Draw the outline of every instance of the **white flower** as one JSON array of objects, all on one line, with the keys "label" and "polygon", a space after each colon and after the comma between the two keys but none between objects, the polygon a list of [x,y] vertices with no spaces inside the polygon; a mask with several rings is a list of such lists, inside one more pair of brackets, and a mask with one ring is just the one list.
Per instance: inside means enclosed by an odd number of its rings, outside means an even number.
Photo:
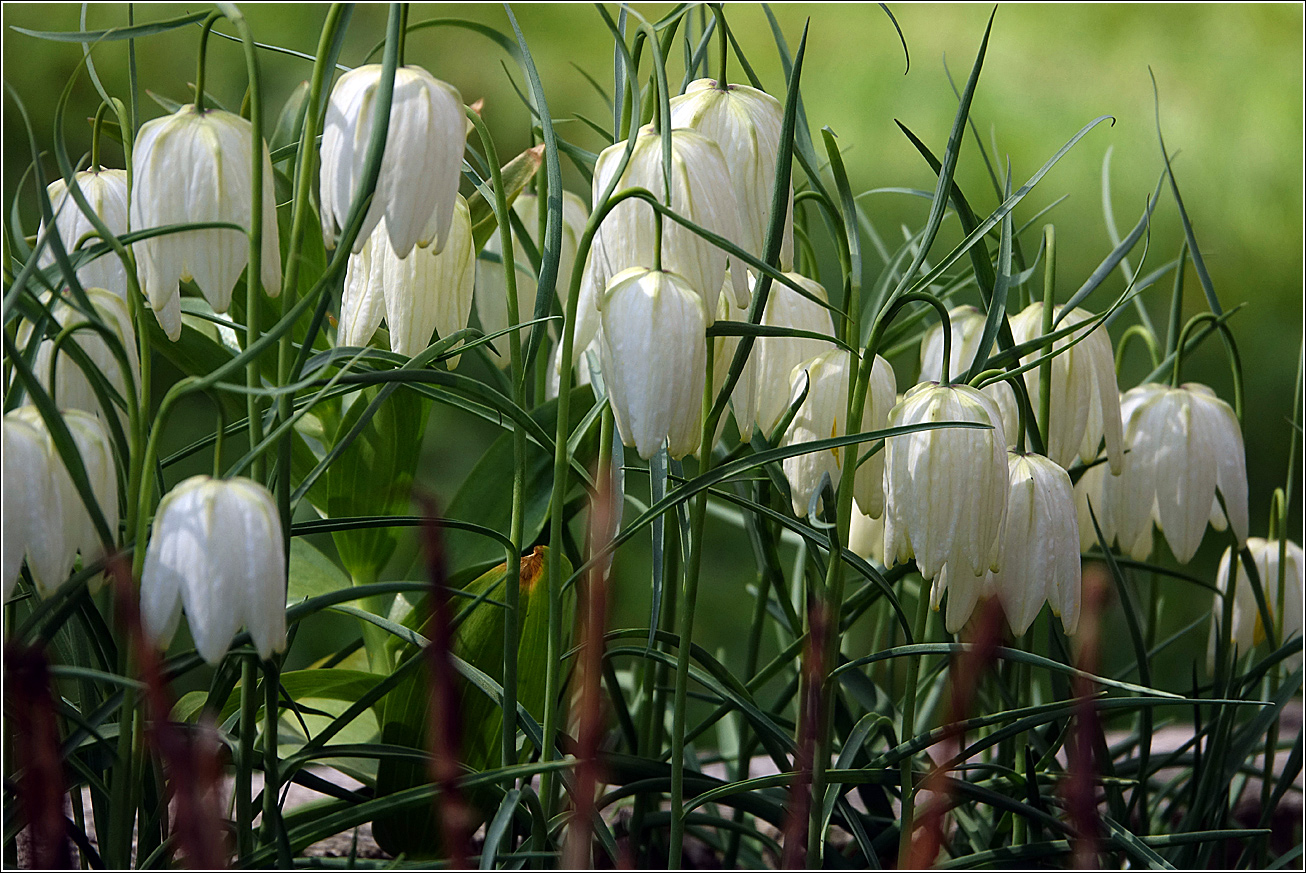
[{"label": "white flower", "polygon": [[882,564],[884,560],[884,524],[885,516],[883,512],[879,518],[873,518],[862,512],[854,503],[850,527],[848,548],[862,558]]},{"label": "white flower", "polygon": [[[1051,362],[1051,397],[1047,441],[1047,456],[1065,468],[1070,468],[1077,454],[1086,463],[1095,459],[1104,436],[1109,465],[1113,473],[1119,474],[1123,464],[1122,427],[1113,351],[1109,334],[1100,325],[1086,335],[1081,331],[1053,342],[1053,351],[1062,350]],[[1042,337],[1044,303],[1037,302],[1009,320],[1014,341],[1019,344]],[[1024,373],[1032,408],[1040,409],[1040,374],[1037,368]],[[1059,328],[1072,326],[1095,319],[1094,314],[1075,308],[1063,318]],[[1036,352],[1021,359],[1026,364],[1043,353]],[[1080,335],[1085,337],[1067,349],[1069,343]],[[1059,314],[1064,307],[1056,307],[1053,311]]]},{"label": "white flower", "polygon": [[[443,250],[454,212],[467,134],[467,119],[459,90],[413,65],[396,69],[386,141],[374,194],[352,251],[358,254],[384,216],[391,246],[400,257],[407,257],[415,244],[426,248],[434,241],[436,253]],[[371,139],[376,96],[383,65],[370,63],[344,74],[333,88],[325,119],[321,150],[320,197],[323,231],[328,247],[334,247],[357,195]]]},{"label": "white flower", "polygon": [[[684,94],[670,100],[672,128],[693,128],[716,142],[723,152],[737,201],[744,249],[761,259],[771,218],[772,197],[783,122],[783,106],[771,95],[747,86],[732,84],[722,90],[713,79],[700,79],[688,84]],[[788,193],[789,203],[783,228],[780,256],[781,269],[788,269],[792,261],[793,244],[792,209],[793,191],[791,182]]]},{"label": "white flower", "polygon": [[675,273],[635,268],[620,273],[612,278],[604,298],[600,339],[601,365],[617,427],[626,446],[634,446],[642,458],[650,458],[666,443],[673,459],[698,450],[701,433],[701,407],[705,381],[707,317],[701,296]]},{"label": "white flower", "polygon": [[[130,225],[135,230],[198,222],[229,222],[247,228],[251,222],[252,183],[251,124],[233,113],[211,109],[199,111],[189,104],[173,114],[142,125],[134,145]],[[139,273],[144,292],[169,339],[178,340],[181,331],[179,281],[193,279],[217,314],[226,313],[236,283],[249,261],[248,234],[232,229],[204,229],[165,234],[136,243]],[[271,161],[264,143],[262,179],[262,246],[260,282],[271,297],[280,294],[281,267]]]},{"label": "white flower", "polygon": [[176,486],[159,504],[141,578],[141,611],[145,633],[161,647],[167,647],[176,630],[184,607],[198,653],[210,664],[218,665],[241,625],[247,626],[258,653],[264,660],[285,647],[286,570],[280,519],[272,496],[263,486],[244,478],[224,480],[195,475]]},{"label": "white flower", "polygon": [[[895,377],[891,366],[878,355],[874,360],[859,430],[845,429],[849,383],[850,352],[834,348],[796,366],[790,376],[792,396],[796,399],[806,385],[807,394],[781,441],[783,447],[845,435],[850,432],[865,432],[883,429],[896,396]],[[783,468],[791,489],[791,500],[795,516],[806,517],[811,498],[827,472],[836,490],[845,462],[857,458],[868,449],[868,444],[846,447],[812,452],[785,459]],[[881,516],[884,504],[883,479],[884,453],[881,449],[856,468],[854,495],[860,509],[873,517]]]},{"label": "white flower", "polygon": [[[950,379],[959,379],[972,365],[978,349],[986,319],[985,314],[975,306],[954,307],[949,313],[951,348],[949,364]],[[1002,380],[987,385],[980,391],[992,400],[998,408],[1006,436],[1008,448],[1020,448],[1013,445],[1018,433],[1019,413],[1015,394],[1008,381]],[[927,333],[921,345],[920,381],[940,381],[942,377],[943,343],[943,326],[939,322]]]},{"label": "white flower", "polygon": [[[737,244],[740,240],[739,220],[730,175],[718,144],[691,129],[672,130],[671,209],[699,225]],[[633,267],[652,269],[657,217],[649,204],[629,199],[616,206],[603,220],[589,253],[582,282],[575,341],[578,348],[589,344],[598,325],[593,315],[598,301],[614,275]],[[709,325],[717,312],[717,298],[727,274],[728,258],[725,252],[670,219],[663,219],[662,269],[678,274],[686,285],[702,298]],[[665,203],[661,136],[646,127],[639,133],[627,167],[613,193],[641,186]],[[596,160],[592,195],[597,202],[614,174],[627,144],[620,142],[604,150]],[[739,270],[731,277],[737,307],[749,302],[745,271]]]},{"label": "white flower", "polygon": [[[33,368],[39,383],[55,400],[60,409],[78,409],[97,415],[105,414],[86,374],[67,351],[73,342],[80,347],[95,369],[101,372],[112,388],[125,398],[135,393],[139,378],[139,364],[135,332],[127,306],[120,296],[101,288],[87,287],[85,291],[96,315],[96,320],[113,334],[126,352],[130,373],[124,374],[119,361],[100,332],[88,327],[78,330],[62,343],[61,352],[55,361],[53,340],[48,337],[42,340],[38,348]],[[63,301],[58,301],[50,308],[56,330],[91,321],[85,314]],[[19,342],[25,345],[33,326],[28,322],[19,331]],[[120,419],[125,423],[125,411],[118,410]],[[52,363],[54,375],[51,379]]]},{"label": "white flower", "polygon": [[[75,180],[91,209],[112,234],[121,235],[128,231],[129,195],[126,170],[103,169],[98,172],[82,171],[75,174]],[[46,189],[54,215],[55,229],[67,253],[73,257],[78,243],[88,234],[95,233],[95,228],[70,195],[65,180],[61,178],[49,184]],[[111,251],[91,261],[83,263],[76,269],[77,280],[83,288],[97,287],[107,289],[125,300],[127,293],[127,279],[123,262]],[[38,263],[43,269],[55,263],[54,255],[48,246],[42,252]],[[97,235],[86,240],[84,247],[92,247],[103,242]],[[45,233],[43,220],[38,232],[38,238]]]},{"label": "white flower", "polygon": [[[434,331],[442,338],[467,326],[473,299],[475,263],[469,210],[465,200],[458,194],[445,250],[437,253],[433,247],[416,249],[401,259],[391,247],[385,222],[379,223],[359,253],[349,256],[338,329],[339,345],[366,346],[384,317],[387,322],[391,351],[411,357],[428,347]],[[457,358],[452,358],[449,366],[456,366]]]},{"label": "white flower", "polygon": [[[1286,563],[1280,564],[1280,541],[1251,536],[1246,542],[1259,576],[1259,581],[1271,619],[1277,621],[1282,610],[1283,642],[1302,632],[1303,608],[1303,589],[1306,585],[1306,559],[1300,546],[1291,540],[1286,543]],[[1213,665],[1217,646],[1218,629],[1223,617],[1223,596],[1230,582],[1230,561],[1236,564],[1234,600],[1229,639],[1237,648],[1238,654],[1246,654],[1267,637],[1250,578],[1244,564],[1227,548],[1220,563],[1217,575],[1217,585],[1221,594],[1215,596],[1209,644],[1208,663]],[[1284,578],[1283,597],[1280,601],[1279,576],[1282,569]]]},{"label": "white flower", "polygon": [[[104,556],[104,549],[96,528],[52,440],[37,408],[25,405],[5,415],[4,471],[6,492],[4,561],[6,574],[5,585],[11,587],[21,557],[25,552],[28,566],[39,595],[49,596],[69,577],[79,551],[87,564]],[[118,527],[118,483],[111,442],[101,420],[80,410],[65,410],[63,418],[79,454],[95,500],[112,533]],[[8,517],[12,512],[15,516],[12,531]]]},{"label": "white flower", "polygon": [[[596,336],[589,346],[573,355],[574,363],[574,377],[572,383],[572,388],[591,384],[592,376],[589,356],[594,355],[596,365],[600,350],[600,339]],[[561,362],[562,344],[558,343],[551,354],[546,391],[546,399],[551,400],[557,397],[561,381]]]},{"label": "white flower", "polygon": [[1153,521],[1161,529],[1178,562],[1187,563],[1200,545],[1208,520],[1216,530],[1224,530],[1227,522],[1216,496],[1217,488],[1228,510],[1228,520],[1240,545],[1247,539],[1248,529],[1245,454],[1240,426],[1232,409],[1204,385],[1189,383],[1177,388],[1149,384],[1127,391],[1120,404],[1128,409],[1129,426],[1125,434],[1126,453],[1121,475],[1105,479],[1104,501],[1109,503],[1119,545],[1138,561],[1151,554]]},{"label": "white flower", "polygon": [[[754,422],[763,434],[768,434],[778,423],[788,408],[791,395],[790,375],[795,367],[804,361],[834,348],[834,342],[802,337],[757,337],[750,356],[753,421],[740,421],[741,433]],[[778,282],[772,284],[761,319],[761,325],[786,328],[833,336],[834,328],[829,309]],[[788,278],[805,289],[818,300],[827,301],[826,292],[820,284],[796,273],[786,273]],[[736,414],[742,412],[736,399]]]},{"label": "white flower", "polygon": [[923,578],[934,579],[947,567],[951,582],[941,578],[938,593],[949,583],[962,592],[979,591],[986,570],[1000,570],[1002,524],[1006,509],[1009,476],[1005,453],[1006,438],[996,405],[978,390],[965,385],[942,386],[927,382],[911,388],[888,416],[889,427],[948,421],[975,422],[989,427],[954,427],[925,430],[889,438],[886,442],[885,481],[886,503],[885,558],[903,562],[914,556]]},{"label": "white flower", "polygon": [[[508,327],[507,288],[503,265],[500,232],[496,229],[488,241],[476,266],[475,291],[475,305],[482,329],[487,333],[495,333]],[[571,192],[563,191],[563,212],[562,241],[555,290],[565,294],[569,284],[579,244],[588,216],[588,211],[583,200]],[[530,271],[520,242],[514,232],[514,251],[516,255],[516,283],[519,319],[523,322],[533,319],[537,287],[535,274]],[[523,193],[515,201],[512,207],[538,248],[539,199],[535,194]],[[510,364],[510,356],[504,355],[495,360],[502,368]],[[524,343],[530,332],[523,329],[519,334],[519,341]],[[485,258],[484,254],[493,255],[492,259]]]},{"label": "white flower", "polygon": [[[1081,572],[1078,533],[1071,482],[1063,468],[1041,455],[1008,452],[1009,484],[1001,571],[989,573],[988,583],[996,591],[1013,632],[1021,636],[1033,623],[1045,599],[1060,618],[1067,634],[1073,634],[1077,628],[1081,598]],[[954,622],[950,603],[947,624],[949,631],[956,632],[965,621]]]}]

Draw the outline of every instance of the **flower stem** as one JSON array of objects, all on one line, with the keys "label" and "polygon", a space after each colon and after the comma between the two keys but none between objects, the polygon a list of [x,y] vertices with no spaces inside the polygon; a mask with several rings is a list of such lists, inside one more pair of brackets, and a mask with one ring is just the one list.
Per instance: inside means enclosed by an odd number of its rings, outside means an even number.
[{"label": "flower stem", "polygon": [[102,102],[96,111],[93,122],[92,135],[91,161],[90,168],[92,172],[98,173],[101,169],[100,154],[101,130],[105,114],[110,104]]},{"label": "flower stem", "polygon": [[716,87],[721,90],[729,90],[726,76],[727,71],[728,45],[728,31],[722,3],[713,3],[710,7],[715,18],[719,49],[718,69],[716,80]]},{"label": "flower stem", "polygon": [[[704,541],[707,492],[705,488],[697,494],[692,512],[689,548],[683,594],[679,605],[677,625],[678,638],[673,715],[671,763],[671,820],[668,863],[671,870],[681,866],[685,821],[684,798],[684,775],[686,736],[688,678],[694,616]],[[699,454],[699,476],[706,474],[711,466],[716,423],[710,413],[715,399],[712,382],[714,342],[708,341],[706,345],[706,376],[702,402],[702,427]]]},{"label": "flower stem", "polygon": [[204,99],[204,91],[208,40],[214,23],[223,16],[221,12],[213,12],[205,18],[202,27],[198,48],[194,106],[197,113],[205,112]]},{"label": "flower stem", "polygon": [[[1052,332],[1056,261],[1055,254],[1055,227],[1049,224],[1044,226],[1045,254],[1044,289],[1042,335],[1046,336]],[[1044,444],[1050,447],[1050,434],[1049,429],[1052,361],[1049,356],[1039,364],[1039,402],[1038,421]],[[1042,348],[1045,353],[1052,351],[1053,343],[1050,342]]]},{"label": "flower stem", "polygon": [[254,847],[252,824],[253,820],[253,805],[252,776],[255,740],[257,733],[257,714],[258,702],[255,694],[257,657],[253,655],[242,657],[240,688],[240,762],[235,774],[236,784],[235,789],[237,828],[237,859],[247,857]]},{"label": "flower stem", "polygon": [[[904,869],[910,853],[914,814],[914,797],[912,755],[904,756],[900,766],[902,809],[899,848],[899,868]],[[900,742],[909,742],[915,735],[915,721],[918,684],[923,654],[909,659],[909,664],[901,729],[899,736]],[[927,633],[929,615],[929,583],[922,579],[920,584],[913,636],[913,643],[922,643]]]}]

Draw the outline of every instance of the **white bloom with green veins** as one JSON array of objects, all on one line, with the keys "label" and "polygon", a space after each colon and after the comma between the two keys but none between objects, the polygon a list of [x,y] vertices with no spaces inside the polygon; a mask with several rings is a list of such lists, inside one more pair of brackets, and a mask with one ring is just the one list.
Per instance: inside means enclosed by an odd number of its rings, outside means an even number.
[{"label": "white bloom with green veins", "polygon": [[[129,191],[126,171],[121,169],[104,169],[97,171],[77,171],[74,178],[87,204],[108,230],[116,236],[127,233],[129,226]],[[82,250],[103,243],[91,221],[81,210],[69,191],[65,180],[61,178],[50,183],[45,190],[54,215],[54,226],[65,251],[76,261],[78,253],[78,243],[82,242]],[[76,269],[77,282],[84,288],[96,287],[107,289],[126,301],[127,275],[122,262],[115,252],[110,251],[92,260],[82,263]],[[44,269],[55,263],[55,258],[48,244],[42,251],[38,264]],[[44,219],[38,230],[38,239],[45,233]]]},{"label": "white bloom with green veins", "polygon": [[[131,228],[139,230],[196,222],[228,222],[248,229],[252,220],[252,128],[249,121],[217,108],[200,111],[188,104],[171,115],[150,121],[141,126],[133,151],[133,186],[130,213]],[[249,261],[248,233],[225,227],[169,233],[134,243],[143,290],[168,338],[175,341],[181,334],[180,280],[193,280],[218,315],[227,312],[235,285]],[[272,169],[267,146],[263,143],[261,280],[264,291],[274,297],[280,293],[281,267]]]},{"label": "white bloom with green veins", "polygon": [[286,646],[286,568],[280,518],[271,494],[261,485],[243,477],[224,480],[201,475],[189,478],[172,489],[158,505],[141,579],[141,615],[145,633],[162,649],[172,641],[184,608],[197,651],[208,664],[218,665],[241,626],[246,626],[261,658],[266,659]]},{"label": "white bloom with green veins", "polygon": [[[986,320],[985,313],[976,307],[964,304],[949,310],[951,350],[949,364],[949,377],[959,380],[971,366],[977,353]],[[1008,381],[1002,380],[984,386],[980,391],[992,400],[999,410],[1007,440],[1007,448],[1020,448],[1013,445],[1018,433],[1019,414],[1016,396]],[[942,377],[943,343],[943,326],[938,322],[926,335],[921,345],[919,381],[939,381]]]}]

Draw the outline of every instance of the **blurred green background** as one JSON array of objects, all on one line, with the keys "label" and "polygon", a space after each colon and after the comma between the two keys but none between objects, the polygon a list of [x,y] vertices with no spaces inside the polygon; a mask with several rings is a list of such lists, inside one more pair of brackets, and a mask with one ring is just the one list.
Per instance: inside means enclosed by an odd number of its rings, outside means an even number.
[{"label": "blurred green background", "polygon": [[[1085,123],[1100,115],[1114,115],[1115,125],[1097,127],[1053,169],[1016,212],[1017,226],[1064,194],[1069,197],[1027,231],[1024,244],[1033,253],[1043,221],[1057,224],[1059,297],[1070,295],[1111,248],[1102,213],[1102,161],[1111,150],[1111,191],[1122,234],[1136,222],[1162,171],[1149,66],[1159,89],[1160,119],[1189,214],[1221,302],[1248,304],[1231,322],[1246,370],[1246,440],[1254,533],[1264,533],[1271,490],[1284,482],[1302,319],[1302,8],[1299,4],[1103,5],[1011,5],[999,9],[971,116],[991,153],[1010,163],[1019,185]],[[897,118],[941,155],[957,104],[944,64],[960,87],[970,69],[991,8],[979,5],[892,5],[911,53],[909,73],[895,29],[878,5],[789,5],[773,9],[792,50],[811,18],[803,96],[813,132],[828,124],[837,133],[855,192],[888,185],[933,189],[933,175],[894,124]],[[611,114],[584,74],[611,88],[613,43],[596,10],[586,5],[525,4],[514,9],[539,69],[555,120],[579,113],[610,127]],[[502,156],[530,146],[527,113],[508,79],[522,85],[522,74],[494,43],[466,30],[440,28],[412,35],[406,58],[457,86],[468,103],[482,98]],[[77,30],[81,7],[71,4],[4,4],[3,75],[30,112],[41,147],[49,147],[56,98],[82,59],[79,45],[36,40],[10,29]],[[701,593],[701,638],[710,651],[736,640],[745,584],[754,579],[743,534],[722,526]],[[423,480],[446,504],[494,432],[459,414],[441,411],[428,432]],[[198,29],[195,25],[136,43],[141,88],[184,103],[191,97]],[[325,6],[253,3],[244,9],[258,40],[313,53]],[[763,9],[734,3],[726,8],[731,26],[768,90],[782,95],[784,79]],[[35,230],[32,184],[16,189],[30,158],[20,118],[9,95],[4,100],[4,192],[6,205],[18,194],[27,234]],[[617,559],[617,624],[644,623],[647,607],[646,537]],[[231,108],[238,105],[246,84],[239,45],[215,38],[209,49],[208,89]],[[865,200],[876,227],[892,246],[901,226],[919,228],[928,204],[899,194],[876,194]],[[290,90],[311,72],[305,60],[265,51],[261,56],[269,115],[274,119]],[[384,35],[385,6],[359,5],[340,60],[352,67]],[[956,176],[978,213],[987,213],[997,202],[987,172],[969,135]],[[1175,257],[1183,234],[1168,191],[1155,211],[1149,267]],[[409,23],[444,17],[471,18],[512,34],[501,5],[416,5]],[[98,99],[84,72],[75,88],[68,128],[72,155],[89,151],[89,124]],[[1211,383],[1223,397],[1232,398],[1229,370],[1218,344],[1210,343],[1185,368],[1185,379]],[[93,52],[97,70],[110,93],[126,95],[126,44],[104,42]],[[1209,609],[1209,601],[1186,586],[1172,589],[1170,628]],[[89,30],[126,23],[126,6],[92,4],[86,13]],[[136,6],[137,22],[169,18],[204,7],[164,4]],[[604,144],[584,124],[561,121],[559,134],[595,152]],[[1205,642],[1205,629],[1183,653],[1166,655],[1176,681],[1187,681],[1187,658]],[[1156,324],[1164,325],[1169,277],[1144,298]],[[1211,572],[1226,539],[1210,535],[1194,566]],[[1102,307],[1124,286],[1118,271],[1086,305]],[[1192,268],[1186,282],[1188,315],[1206,307]],[[1120,386],[1127,388],[1143,374],[1142,356],[1135,348]],[[916,365],[909,355],[895,362],[901,389],[911,383]],[[683,52],[678,43],[668,71],[674,88],[683,74]],[[958,236],[950,219],[934,254],[941,255]],[[649,3],[634,8],[652,20],[671,7]],[[165,111],[141,94],[142,121]],[[569,185],[585,197],[584,183],[564,159]],[[1293,506],[1293,530],[1300,530],[1300,488]],[[871,255],[868,270],[873,277],[882,266]],[[1170,560],[1158,538],[1157,559]],[[731,77],[744,81],[732,58]],[[110,146],[107,161],[122,160]]]}]

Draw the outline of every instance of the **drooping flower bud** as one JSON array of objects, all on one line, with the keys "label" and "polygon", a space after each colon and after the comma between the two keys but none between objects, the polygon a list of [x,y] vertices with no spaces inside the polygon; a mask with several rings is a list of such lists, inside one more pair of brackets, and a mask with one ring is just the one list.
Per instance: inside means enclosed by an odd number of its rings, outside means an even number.
[{"label": "drooping flower bud", "polygon": [[[88,204],[106,228],[116,236],[128,232],[129,193],[126,170],[103,169],[98,172],[84,171],[76,173],[74,178]],[[77,243],[96,231],[90,220],[80,209],[68,190],[65,180],[61,178],[49,184],[46,190],[54,215],[55,229],[66,252],[76,260]],[[77,279],[83,288],[97,287],[107,289],[125,301],[127,293],[127,276],[122,262],[115,253],[109,252],[93,260],[80,264],[76,270]],[[54,255],[48,247],[42,251],[38,264],[43,268],[55,263]],[[103,241],[96,235],[84,243],[85,248]],[[38,238],[45,233],[43,220],[38,232]]]},{"label": "drooping flower bud", "polygon": [[[1299,545],[1291,541],[1286,543],[1284,564],[1280,563],[1281,541],[1250,536],[1245,543],[1253,560],[1271,620],[1277,622],[1282,614],[1282,643],[1302,633],[1303,605],[1303,590],[1306,586],[1306,556]],[[1238,655],[1245,655],[1265,639],[1267,635],[1250,578],[1244,564],[1227,548],[1220,562],[1216,581],[1220,593],[1215,597],[1209,641],[1208,664],[1213,666],[1223,611],[1223,597],[1230,583],[1231,561],[1236,567],[1233,611],[1228,640],[1237,647]],[[1280,600],[1279,578],[1283,572],[1283,592]]]},{"label": "drooping flower bud", "polygon": [[676,273],[635,268],[618,273],[610,282],[602,304],[601,365],[617,427],[626,446],[634,446],[642,458],[651,458],[667,442],[670,456],[677,459],[698,449],[702,427],[701,410],[705,380],[707,319],[702,298]]},{"label": "drooping flower bud", "polygon": [[[369,342],[383,318],[387,321],[391,351],[408,356],[416,355],[429,345],[433,332],[443,337],[466,326],[472,305],[475,273],[475,259],[469,210],[465,200],[458,194],[445,250],[437,253],[434,247],[418,247],[402,259],[392,250],[385,221],[379,223],[359,254],[349,256],[338,329],[338,344],[349,346],[364,346]],[[457,357],[449,359],[450,368],[456,366]]]},{"label": "drooping flower bud", "polygon": [[265,659],[286,647],[286,571],[280,518],[271,494],[262,485],[241,477],[225,480],[195,475],[176,486],[159,504],[141,578],[141,612],[145,633],[161,647],[166,647],[174,636],[184,607],[198,654],[209,664],[218,665],[242,624],[247,627],[259,655]]},{"label": "drooping flower bud", "polygon": [[[718,144],[693,130],[681,129],[671,131],[672,153],[670,207],[680,215],[738,245],[740,238],[739,222],[730,175]],[[576,333],[576,347],[587,345],[598,326],[586,301],[598,299],[616,274],[634,267],[649,269],[655,264],[654,252],[657,218],[651,206],[635,199],[619,203],[603,220],[589,254],[582,286]],[[728,257],[725,252],[670,219],[663,219],[661,268],[676,275],[703,300],[708,325],[714,320],[718,296],[726,277]],[[635,187],[644,187],[665,203],[661,136],[646,127],[639,133],[628,164],[613,193]],[[596,161],[592,194],[597,201],[611,180],[627,145],[622,141],[604,150]],[[745,270],[732,271],[732,284],[737,307],[747,305],[748,295]]]},{"label": "drooping flower bud", "polygon": [[[1113,351],[1109,334],[1099,325],[1095,330],[1090,328],[1053,342],[1053,351],[1062,350],[1051,362],[1051,397],[1047,441],[1048,457],[1068,469],[1077,455],[1086,463],[1095,459],[1104,436],[1108,460],[1112,473],[1119,474],[1123,462],[1122,427]],[[1038,301],[1010,319],[1013,340],[1019,344],[1042,337],[1044,304]],[[1038,368],[1027,371],[1024,376],[1033,409],[1040,409],[1040,376]],[[1060,327],[1069,327],[1095,319],[1093,314],[1081,309],[1075,309],[1063,317]],[[1021,363],[1027,363],[1039,356],[1041,352],[1023,357]],[[1079,337],[1083,338],[1067,349],[1068,344]],[[1058,315],[1064,307],[1056,307]]]},{"label": "drooping flower bud", "polygon": [[[1194,556],[1209,522],[1218,531],[1230,524],[1240,545],[1248,536],[1247,489],[1244,445],[1239,423],[1232,409],[1207,386],[1189,382],[1175,389],[1150,383],[1130,390],[1121,400],[1122,407],[1129,406],[1129,425],[1124,437],[1126,451],[1121,475],[1106,478],[1104,500],[1110,503],[1118,542],[1138,561],[1151,554],[1153,521],[1161,529],[1177,560],[1184,564]],[[1217,489],[1224,501],[1228,518],[1217,499]]]},{"label": "drooping flower bud", "polygon": [[[1001,570],[1002,526],[1006,511],[1009,475],[1005,449],[1006,435],[995,403],[979,391],[966,385],[941,386],[927,381],[910,389],[888,416],[889,427],[948,421],[973,422],[985,427],[950,427],[919,431],[886,439],[885,482],[886,500],[885,557],[902,563],[914,556],[923,578],[936,579],[935,604],[945,587],[973,608],[987,570]],[[949,627],[961,627],[971,608],[950,609]],[[938,578],[946,568],[947,578]]]},{"label": "drooping flower bud", "polygon": [[[250,122],[231,113],[214,109],[198,110],[190,104],[169,115],[142,125],[133,150],[133,187],[129,220],[134,231],[195,222],[227,222],[248,228],[251,222],[252,182]],[[177,340],[181,330],[179,281],[193,279],[217,314],[226,313],[236,283],[249,261],[248,235],[234,229],[218,228],[167,233],[134,244],[142,288],[169,339]],[[260,282],[270,297],[280,294],[281,267],[271,161],[264,143],[262,181],[262,245]]]},{"label": "drooping flower bud", "polygon": [[[16,513],[13,535],[23,542],[5,546],[5,570],[13,563],[16,577],[18,557],[25,553],[29,570],[40,595],[49,596],[68,578],[79,551],[85,563],[99,559],[105,553],[98,533],[36,406],[23,406],[5,415],[5,484],[9,495],[5,515]],[[116,531],[118,522],[118,484],[111,441],[101,420],[81,410],[67,410],[62,414],[86,472],[92,494],[111,531]],[[8,519],[5,532],[6,541],[11,536]],[[5,584],[12,587],[13,580],[6,575]]]},{"label": "drooping flower bud", "polygon": [[[475,306],[482,330],[487,333],[495,333],[508,327],[507,286],[504,270],[500,233],[497,229],[491,236],[476,264],[475,293]],[[580,237],[583,233],[588,214],[584,201],[572,192],[563,191],[562,242],[555,289],[557,294],[565,294],[572,275]],[[517,256],[516,279],[519,319],[524,322],[533,319],[536,293],[536,276],[530,271],[520,243],[514,233],[514,250]],[[535,238],[539,220],[539,197],[525,192],[514,201],[513,209],[537,247],[541,244]],[[503,355],[494,360],[503,368],[510,364],[510,356]],[[522,329],[518,340],[524,344],[530,332]]]},{"label": "drooping flower bud", "polygon": [[[670,100],[672,127],[694,129],[716,142],[722,150],[734,189],[740,217],[742,247],[759,258],[763,256],[767,230],[771,222],[771,210],[784,110],[779,101],[765,92],[743,85],[732,84],[723,89],[713,79],[699,79],[689,84],[683,94]],[[791,182],[780,250],[780,269],[788,269],[792,263],[793,243],[792,214],[793,189]]]},{"label": "drooping flower bud", "polygon": [[[42,340],[38,348],[33,369],[40,384],[54,399],[60,409],[79,409],[95,415],[106,414],[92,387],[90,379],[69,353],[69,344],[74,343],[82,349],[92,366],[100,372],[115,391],[125,398],[135,393],[139,378],[139,362],[135,332],[127,306],[121,297],[105,289],[90,287],[85,292],[95,312],[96,320],[114,335],[127,357],[129,372],[124,374],[120,362],[101,333],[89,327],[75,332],[63,341],[56,361],[54,342],[49,338]],[[63,301],[58,301],[50,309],[57,330],[88,322],[90,317]],[[31,333],[32,325],[26,322],[19,331],[19,342],[25,344]],[[119,418],[126,424],[125,411],[118,410]]]},{"label": "drooping flower bud", "polygon": [[[385,145],[375,192],[352,250],[358,255],[384,217],[391,248],[403,259],[413,247],[434,245],[436,254],[443,250],[453,217],[467,135],[467,119],[459,90],[415,66],[404,66],[395,70],[393,94]],[[320,197],[323,231],[328,247],[334,247],[357,195],[372,134],[377,91],[383,69],[381,64],[367,64],[342,75],[333,88],[325,119],[321,147]]]},{"label": "drooping flower bud", "polygon": [[[995,589],[1013,632],[1018,636],[1024,633],[1034,621],[1044,601],[1049,603],[1054,614],[1060,616],[1066,633],[1073,634],[1077,628],[1081,599],[1081,571],[1077,524],[1070,478],[1063,468],[1041,455],[1008,452],[1009,486],[1001,571],[988,574],[988,584]],[[950,602],[947,624],[949,632],[959,630],[965,619],[955,622]]]},{"label": "drooping flower bud", "polygon": [[[950,378],[959,379],[973,364],[983,332],[986,316],[979,308],[967,305],[953,308],[949,311],[951,350],[948,370]],[[979,390],[998,406],[1009,448],[1015,448],[1014,441],[1018,435],[1019,414],[1016,396],[1009,383],[1004,380],[991,383]],[[943,343],[943,328],[940,322],[927,333],[921,345],[920,381],[938,382],[942,377]]]},{"label": "drooping flower bud", "polygon": [[[850,352],[834,348],[796,366],[790,376],[792,394],[795,399],[806,385],[807,394],[780,443],[787,446],[883,428],[896,397],[895,377],[889,364],[877,355],[874,360],[859,430],[845,429],[849,382]],[[843,469],[865,452],[866,446],[857,445],[822,451],[812,452],[785,459],[782,466],[790,486],[793,512],[800,517],[806,516],[811,498],[827,472],[837,489]],[[882,515],[884,502],[883,481],[884,451],[874,454],[857,468],[853,493],[860,509],[872,517]]]}]

